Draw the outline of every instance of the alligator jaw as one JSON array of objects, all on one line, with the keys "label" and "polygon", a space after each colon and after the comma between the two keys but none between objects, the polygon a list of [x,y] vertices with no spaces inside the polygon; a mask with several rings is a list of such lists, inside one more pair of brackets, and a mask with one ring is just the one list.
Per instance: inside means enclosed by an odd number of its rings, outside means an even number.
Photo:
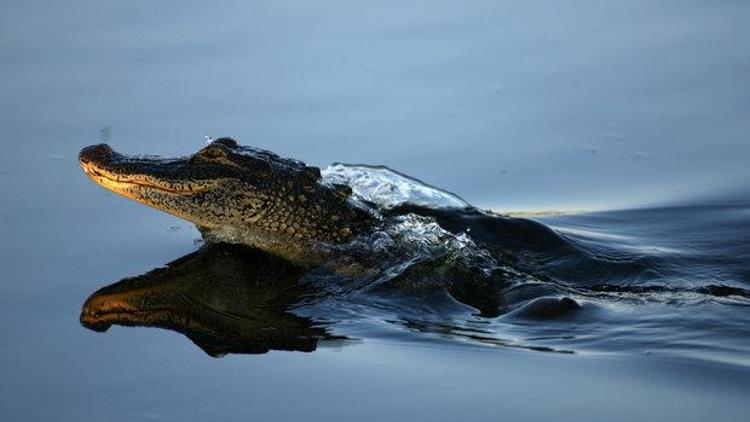
[{"label": "alligator jaw", "polygon": [[163,160],[156,158],[144,158],[132,159],[116,152],[105,143],[84,148],[79,155],[79,162],[86,175],[96,183],[109,190],[127,197],[139,200],[133,192],[142,189],[149,189],[171,194],[194,194],[202,191],[206,188],[190,183],[165,183],[163,178],[152,175]]}]

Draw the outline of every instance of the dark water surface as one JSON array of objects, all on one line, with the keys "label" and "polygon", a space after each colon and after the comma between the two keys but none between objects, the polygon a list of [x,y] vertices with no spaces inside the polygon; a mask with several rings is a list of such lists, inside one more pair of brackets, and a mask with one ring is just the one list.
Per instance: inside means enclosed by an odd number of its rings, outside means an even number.
[{"label": "dark water surface", "polygon": [[[746,2],[577,3],[576,7],[551,6],[548,2],[474,2],[464,7],[437,2],[352,5],[344,2],[235,4],[226,8],[190,3],[84,3],[8,2],[0,6],[0,143],[0,269],[0,419],[5,420],[375,420],[747,420],[750,389],[750,202],[748,194],[748,7]],[[192,225],[103,191],[85,178],[75,160],[79,148],[104,139],[125,153],[188,154],[203,146],[203,135],[225,135],[324,167],[334,161],[385,164],[457,193],[482,209],[622,209],[536,216],[529,220],[452,207],[463,203],[382,169],[331,167],[326,177],[346,178],[361,196],[387,209],[393,224],[346,252],[370,258],[375,274],[318,271],[303,275],[243,249],[204,246]],[[82,327],[78,320],[85,300],[98,289],[141,307],[116,312],[108,323],[88,324],[106,335]],[[127,301],[157,291],[161,300]],[[116,323],[148,325],[167,329],[122,327]]]}]

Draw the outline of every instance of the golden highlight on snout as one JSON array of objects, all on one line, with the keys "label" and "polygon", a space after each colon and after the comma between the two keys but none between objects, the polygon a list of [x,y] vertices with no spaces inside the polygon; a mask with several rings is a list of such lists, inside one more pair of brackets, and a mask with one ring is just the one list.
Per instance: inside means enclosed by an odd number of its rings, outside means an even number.
[{"label": "golden highlight on snout", "polygon": [[114,192],[128,197],[134,199],[132,191],[135,188],[145,188],[154,189],[163,192],[175,194],[189,194],[201,192],[206,189],[188,184],[182,186],[178,185],[168,186],[159,183],[158,179],[144,175],[128,175],[126,176],[115,174],[93,163],[81,161],[80,164],[87,176],[96,183],[105,188]]}]

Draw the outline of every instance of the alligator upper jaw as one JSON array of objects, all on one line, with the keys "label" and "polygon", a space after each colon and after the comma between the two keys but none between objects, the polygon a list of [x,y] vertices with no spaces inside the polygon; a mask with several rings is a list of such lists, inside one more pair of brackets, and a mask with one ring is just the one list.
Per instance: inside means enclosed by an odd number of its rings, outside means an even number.
[{"label": "alligator upper jaw", "polygon": [[205,186],[201,187],[186,181],[180,181],[170,173],[168,160],[157,158],[131,158],[116,152],[106,144],[100,144],[83,148],[79,154],[79,164],[90,179],[107,189],[130,197],[129,193],[138,188],[150,189],[171,194],[194,194],[206,189]]}]

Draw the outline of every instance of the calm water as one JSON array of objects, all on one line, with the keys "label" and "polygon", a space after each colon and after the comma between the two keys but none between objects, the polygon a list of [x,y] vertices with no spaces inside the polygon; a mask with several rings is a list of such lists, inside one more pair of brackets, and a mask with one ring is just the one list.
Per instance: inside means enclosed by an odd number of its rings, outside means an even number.
[{"label": "calm water", "polygon": [[[3,152],[0,156],[0,269],[0,372],[0,414],[3,420],[76,420],[103,416],[108,420],[350,420],[562,419],[567,420],[745,420],[750,406],[750,203],[748,199],[750,12],[747,2],[682,2],[581,3],[564,7],[542,2],[411,3],[236,3],[223,8],[197,3],[85,3],[7,2],[0,6],[0,123]],[[320,272],[302,276],[301,291],[264,283],[247,251],[203,249],[192,225],[105,192],[86,179],[76,164],[77,150],[104,138],[122,152],[182,155],[202,147],[205,135],[225,135],[324,167],[334,161],[384,164],[456,193],[483,210],[602,210],[514,219],[472,211],[433,208],[460,199],[431,195],[427,187],[383,191],[363,182],[359,193],[386,206],[418,201],[422,207],[400,206],[395,228],[369,240],[399,253],[382,255],[380,277],[360,278]],[[167,329],[112,326],[104,335],[81,326],[78,315],[91,293],[128,277],[118,288],[126,291],[141,282],[165,287],[203,328],[185,328],[182,320],[153,324]],[[149,272],[185,255],[182,272]],[[387,172],[366,176],[401,186],[406,182]],[[329,174],[361,182],[351,169],[332,168]],[[254,319],[276,330],[258,330],[245,321]]]}]

